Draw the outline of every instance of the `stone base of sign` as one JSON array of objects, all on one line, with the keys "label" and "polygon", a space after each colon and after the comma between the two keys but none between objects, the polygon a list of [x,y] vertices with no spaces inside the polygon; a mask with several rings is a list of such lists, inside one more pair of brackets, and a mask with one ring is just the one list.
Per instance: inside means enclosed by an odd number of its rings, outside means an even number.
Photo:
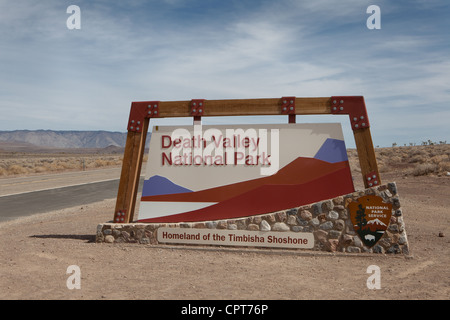
[{"label": "stone base of sign", "polygon": [[[353,253],[410,254],[410,249],[405,228],[402,211],[395,183],[389,183],[380,186],[354,192],[350,194],[291,209],[259,215],[227,220],[180,223],[130,223],[126,224],[110,223],[99,224],[97,228],[96,243],[131,243],[153,245],[169,244],[173,246],[180,239],[178,243],[185,245],[221,245],[220,241],[212,242],[213,237],[226,240],[240,239],[236,246],[230,241],[224,242],[223,246],[239,247],[265,247],[264,240],[271,249],[278,246],[272,241],[267,242],[267,236],[263,239],[258,236],[268,234],[281,236],[270,238],[280,242],[280,248],[287,249],[286,243],[299,243],[304,239],[308,248],[301,246],[297,249],[291,245],[289,250],[340,252]],[[365,195],[375,195],[382,198],[384,203],[392,203],[392,216],[386,230],[377,243],[370,248],[365,245],[354,230],[349,211],[348,204]],[[173,235],[170,243],[163,240],[162,231],[167,235],[169,230],[181,229],[176,233],[176,240]],[[203,229],[197,233],[205,238],[210,234],[209,242],[195,242],[196,229]],[[307,241],[302,237],[306,232],[311,240],[313,235],[315,241]],[[159,228],[161,234],[157,237]],[[233,235],[233,230],[243,230],[237,231]],[[262,240],[263,244],[257,242]]]}]

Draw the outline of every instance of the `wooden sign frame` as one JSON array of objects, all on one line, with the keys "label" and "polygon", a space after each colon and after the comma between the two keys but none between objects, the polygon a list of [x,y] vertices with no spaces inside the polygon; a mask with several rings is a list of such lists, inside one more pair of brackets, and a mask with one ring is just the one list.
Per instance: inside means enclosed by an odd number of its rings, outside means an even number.
[{"label": "wooden sign frame", "polygon": [[375,156],[366,107],[363,96],[333,96],[331,97],[305,98],[290,97],[258,99],[209,100],[201,99],[195,99],[188,101],[150,101],[132,102],[128,124],[128,131],[113,221],[117,223],[129,223],[133,220],[146,139],[151,118],[184,117],[193,117],[195,121],[200,121],[202,116],[241,116],[264,115],[288,115],[289,123],[295,123],[295,115],[312,115],[345,114],[349,115],[352,128],[365,188],[380,185],[381,181]]}]

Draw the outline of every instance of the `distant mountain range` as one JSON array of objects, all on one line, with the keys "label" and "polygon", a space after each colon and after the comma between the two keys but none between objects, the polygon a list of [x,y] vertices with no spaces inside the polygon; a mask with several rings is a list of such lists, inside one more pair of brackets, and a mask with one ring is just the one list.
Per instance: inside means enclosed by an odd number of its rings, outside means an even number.
[{"label": "distant mountain range", "polygon": [[20,145],[29,144],[40,147],[53,148],[104,148],[112,146],[122,148],[125,146],[127,134],[126,132],[92,131],[64,131],[42,130],[18,130],[14,131],[0,131],[0,143],[3,142],[3,144],[12,145],[16,143]]}]

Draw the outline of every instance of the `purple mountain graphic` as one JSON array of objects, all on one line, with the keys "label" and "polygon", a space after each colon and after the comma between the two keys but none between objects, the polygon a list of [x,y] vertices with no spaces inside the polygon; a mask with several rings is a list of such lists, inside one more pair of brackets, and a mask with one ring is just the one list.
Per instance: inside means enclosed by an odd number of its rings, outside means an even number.
[{"label": "purple mountain graphic", "polygon": [[314,157],[316,159],[328,162],[333,163],[344,161],[348,161],[347,153],[346,151],[345,142],[342,140],[328,138],[323,144]]},{"label": "purple mountain graphic", "polygon": [[170,194],[193,192],[193,191],[178,185],[166,178],[158,175],[155,175],[144,181],[143,186],[142,196],[150,196]]}]

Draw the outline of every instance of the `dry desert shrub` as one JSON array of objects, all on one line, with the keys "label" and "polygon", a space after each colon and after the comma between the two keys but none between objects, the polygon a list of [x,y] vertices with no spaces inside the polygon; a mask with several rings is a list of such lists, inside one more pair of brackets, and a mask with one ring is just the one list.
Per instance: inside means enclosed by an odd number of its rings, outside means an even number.
[{"label": "dry desert shrub", "polygon": [[[425,175],[446,175],[450,170],[450,145],[446,144],[441,144],[437,145],[415,146],[378,148],[375,149],[375,154],[380,173],[395,172],[402,172],[406,175],[418,176]],[[352,172],[357,173],[361,173],[357,152],[355,149],[349,149],[347,152],[350,165]]]},{"label": "dry desert shrub", "polygon": [[411,172],[412,175],[414,176],[418,176],[427,175],[433,173],[437,173],[438,169],[438,165],[429,163],[422,163],[424,164],[420,164],[414,168]]},{"label": "dry desert shrub", "polygon": [[37,173],[44,173],[48,171],[48,170],[49,169],[44,166],[37,166],[34,168],[34,172]]},{"label": "dry desert shrub", "polygon": [[29,170],[27,170],[25,166],[21,166],[17,164],[14,164],[8,167],[8,173],[11,173],[13,175],[25,174],[29,172]]},{"label": "dry desert shrub", "polygon": [[120,164],[120,162],[116,160],[104,159],[97,159],[94,161],[89,162],[86,166],[89,168],[93,167],[94,168],[108,167],[112,166],[116,166]]},{"label": "dry desert shrub", "polygon": [[422,154],[418,154],[409,158],[409,163],[422,163],[426,162],[427,158],[427,155]]},{"label": "dry desert shrub", "polygon": [[14,153],[10,153],[8,154],[0,154],[0,176],[13,176],[31,174],[41,174],[57,172],[87,170],[97,168],[119,167],[122,162],[122,155],[110,155],[85,154],[81,156],[79,155],[62,155],[50,154],[45,156],[32,154]]},{"label": "dry desert shrub", "polygon": [[414,176],[433,175],[446,175],[450,170],[449,153],[450,155],[450,145],[435,145],[423,146],[411,147],[410,154],[409,152],[410,157],[404,157],[412,166],[406,174],[409,174]]},{"label": "dry desert shrub", "polygon": [[430,161],[435,164],[439,164],[441,163],[448,162],[449,160],[449,156],[445,154],[440,154],[442,155],[436,155],[431,158]]},{"label": "dry desert shrub", "polygon": [[444,173],[450,172],[450,161],[444,161],[446,162],[442,162],[438,164],[439,168],[439,171],[442,172],[446,172]]}]

